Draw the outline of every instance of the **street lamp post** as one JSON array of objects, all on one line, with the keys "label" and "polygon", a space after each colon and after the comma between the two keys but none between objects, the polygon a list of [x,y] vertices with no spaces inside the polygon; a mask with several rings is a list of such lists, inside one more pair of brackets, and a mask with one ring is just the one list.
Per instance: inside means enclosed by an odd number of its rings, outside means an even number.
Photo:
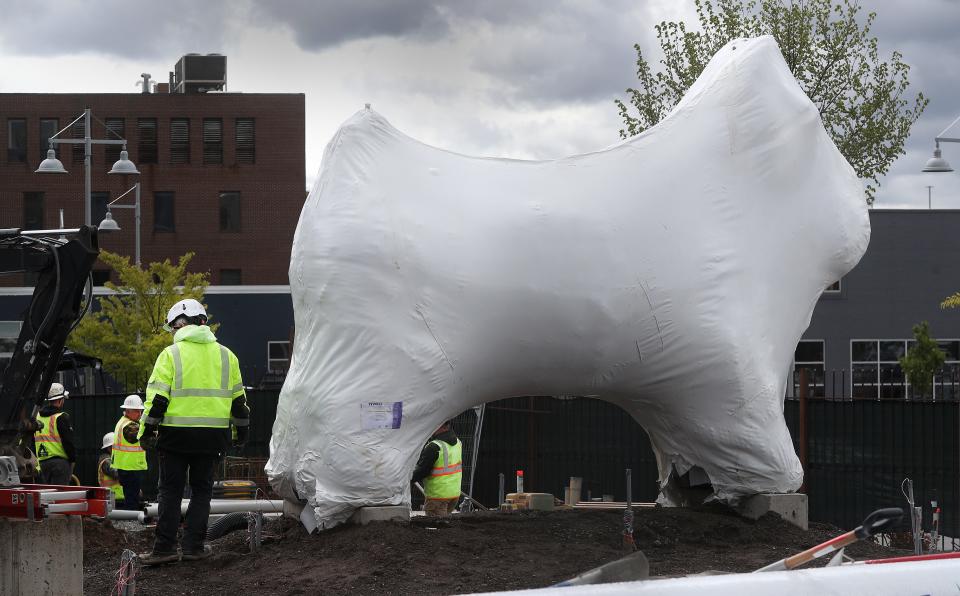
[{"label": "street lamp post", "polygon": [[[67,173],[61,161],[56,157],[56,153],[52,146],[59,144],[83,144],[85,149],[84,156],[84,172],[85,176],[84,199],[84,223],[88,226],[92,225],[91,186],[91,167],[92,145],[96,144],[115,145],[123,145],[119,160],[115,162],[108,174],[140,174],[135,165],[129,160],[126,145],[127,141],[114,132],[119,140],[105,139],[91,139],[91,110],[86,108],[83,114],[48,139],[51,146],[48,150],[46,159],[41,162],[35,173]],[[84,139],[62,139],[56,138],[82,118],[84,122]]]},{"label": "street lamp post", "polygon": [[935,150],[932,158],[927,161],[925,166],[922,171],[925,172],[952,172],[953,168],[950,165],[941,155],[940,142],[956,142],[960,143],[960,138],[943,137],[943,135],[959,121],[960,117],[958,117],[935,138]]},{"label": "street lamp post", "polygon": [[[141,246],[140,237],[141,215],[140,184],[138,181],[135,185],[117,197],[107,205],[107,211],[104,220],[98,225],[98,229],[102,231],[120,231],[120,227],[113,218],[110,208],[121,209],[127,208],[134,209],[135,229],[135,264],[139,267],[141,264]],[[134,205],[116,205],[114,204],[132,191],[136,192]]]}]

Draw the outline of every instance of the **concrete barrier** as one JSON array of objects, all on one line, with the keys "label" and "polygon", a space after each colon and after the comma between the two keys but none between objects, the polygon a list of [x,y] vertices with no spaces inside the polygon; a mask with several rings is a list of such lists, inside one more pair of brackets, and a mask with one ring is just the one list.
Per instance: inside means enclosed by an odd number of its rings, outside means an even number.
[{"label": "concrete barrier", "polygon": [[751,519],[757,519],[768,512],[773,512],[779,515],[785,520],[805,530],[808,530],[808,506],[807,495],[798,493],[780,493],[776,494],[758,494],[744,500],[737,509],[740,514]]},{"label": "concrete barrier", "polygon": [[83,543],[82,520],[79,516],[54,516],[38,522],[16,519],[0,518],[0,594],[29,594],[33,596],[62,596],[83,594]]}]

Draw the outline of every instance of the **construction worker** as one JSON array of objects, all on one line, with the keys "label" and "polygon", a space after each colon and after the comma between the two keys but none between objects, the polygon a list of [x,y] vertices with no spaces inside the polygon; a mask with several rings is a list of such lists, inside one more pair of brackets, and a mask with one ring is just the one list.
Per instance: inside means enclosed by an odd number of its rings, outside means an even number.
[{"label": "construction worker", "polygon": [[117,472],[111,464],[113,443],[114,443],[114,432],[109,432],[103,436],[101,448],[97,466],[98,485],[110,489],[114,496],[115,503],[119,504],[123,502],[124,496],[123,488],[119,480]]},{"label": "construction worker", "polygon": [[[237,434],[234,444],[241,447],[246,441],[249,429],[249,415],[237,357],[227,348],[219,344],[207,324],[207,312],[197,300],[185,299],[176,303],[168,312],[165,329],[174,333],[174,343],[163,350],[157,360],[147,386],[147,415],[144,421],[141,442],[146,448],[156,445],[159,464],[159,513],[152,553],[140,557],[143,563],[149,565],[206,558],[211,549],[204,544],[211,499],[215,464],[228,448],[231,440],[231,425],[236,426]],[[182,556],[177,556],[177,531],[180,524],[182,495],[189,474],[191,494],[181,546]]]},{"label": "construction worker", "polygon": [[427,515],[445,517],[454,511],[460,497],[462,477],[462,444],[453,430],[452,420],[447,420],[433,434],[430,441],[423,448],[413,474],[413,482],[422,482],[425,499],[424,510]]},{"label": "construction worker", "polygon": [[114,430],[114,441],[112,449],[112,465],[117,470],[120,483],[123,488],[124,500],[117,508],[125,510],[140,510],[140,497],[142,480],[147,469],[146,455],[143,447],[140,443],[139,434],[140,426],[139,421],[143,415],[144,407],[142,400],[138,395],[132,394],[127,396],[121,407],[124,413],[117,423]]},{"label": "construction worker", "polygon": [[69,394],[60,383],[52,383],[48,391],[48,396],[38,413],[37,420],[42,426],[34,434],[35,447],[40,469],[39,480],[41,484],[62,485],[69,485],[76,459],[73,431],[69,415],[62,411],[65,400]]}]

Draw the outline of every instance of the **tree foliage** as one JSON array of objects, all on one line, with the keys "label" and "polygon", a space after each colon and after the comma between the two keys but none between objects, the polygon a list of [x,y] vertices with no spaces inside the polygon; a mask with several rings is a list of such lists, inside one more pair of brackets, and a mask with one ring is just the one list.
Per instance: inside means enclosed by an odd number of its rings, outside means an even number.
[{"label": "tree foliage", "polygon": [[960,291],[946,298],[941,304],[941,308],[956,308],[960,307]]},{"label": "tree foliage", "polygon": [[939,347],[936,341],[929,336],[929,324],[925,321],[913,327],[913,331],[915,342],[909,349],[906,355],[899,358],[899,362],[912,388],[914,396],[921,397],[928,395],[932,386],[934,374],[942,368],[946,355]]},{"label": "tree foliage", "polygon": [[188,253],[180,257],[177,265],[167,261],[150,263],[144,268],[130,263],[129,257],[101,250],[99,258],[119,274],[120,285],[106,282],[106,287],[114,293],[96,298],[98,308],[93,308],[70,335],[67,344],[73,350],[101,358],[105,370],[127,385],[128,390],[143,390],[158,355],[171,341],[170,333],[163,330],[167,312],[174,303],[184,298],[194,298],[202,302],[208,282],[206,273],[188,273],[187,267],[194,253]]},{"label": "tree foliage", "polygon": [[655,74],[636,43],[639,86],[625,90],[634,113],[622,100],[615,100],[625,127],[619,131],[622,139],[633,136],[656,124],[666,116],[700,74],[713,55],[731,39],[769,35],[775,37],[788,66],[800,85],[818,109],[824,126],[840,151],[866,183],[866,199],[871,205],[879,180],[897,157],[904,154],[904,144],[914,123],[929,102],[920,92],[911,102],[904,96],[909,84],[908,77],[909,67],[898,52],[893,52],[888,62],[879,58],[877,38],[869,36],[876,13],[870,12],[862,25],[858,20],[860,6],[853,0],[779,0],[752,0],[695,0],[700,31],[689,31],[683,22],[661,22],[655,28],[664,56],[660,62],[663,68]]}]

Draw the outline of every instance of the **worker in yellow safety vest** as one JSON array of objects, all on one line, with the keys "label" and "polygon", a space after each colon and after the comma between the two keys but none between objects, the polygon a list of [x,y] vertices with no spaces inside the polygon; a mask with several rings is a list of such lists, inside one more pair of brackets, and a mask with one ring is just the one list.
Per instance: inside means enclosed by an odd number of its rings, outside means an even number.
[{"label": "worker in yellow safety vest", "polygon": [[[207,314],[202,304],[193,299],[185,299],[174,304],[167,314],[165,329],[174,333],[172,345],[165,348],[158,357],[147,387],[147,414],[144,419],[141,442],[146,448],[156,445],[160,469],[159,512],[152,552],[141,556],[141,562],[148,565],[202,559],[210,555],[210,548],[204,544],[212,494],[214,466],[231,443],[231,426],[236,427],[235,447],[246,443],[249,429],[249,413],[237,357],[227,348],[219,344],[207,324]],[[177,555],[177,531],[180,525],[182,496],[188,476],[191,493],[181,545],[182,555]]]},{"label": "worker in yellow safety vest", "polygon": [[137,510],[141,508],[140,499],[141,485],[148,466],[144,449],[140,442],[140,420],[143,414],[144,406],[140,397],[134,393],[127,396],[121,407],[124,413],[115,426],[112,453],[112,466],[117,470],[119,481],[123,488],[124,500],[118,505],[118,509],[129,510]]},{"label": "worker in yellow safety vest", "polygon": [[60,383],[52,383],[48,391],[48,396],[37,417],[40,427],[34,434],[34,443],[40,470],[39,478],[40,484],[69,485],[76,459],[73,431],[69,414],[63,412],[64,401],[69,394]]},{"label": "worker in yellow safety vest", "polygon": [[97,466],[98,485],[102,487],[109,488],[114,496],[115,503],[119,504],[123,502],[124,496],[122,485],[120,483],[117,472],[111,464],[112,453],[112,449],[114,441],[114,432],[109,432],[103,436],[101,448]]},{"label": "worker in yellow safety vest", "polygon": [[457,505],[461,494],[462,470],[462,444],[453,430],[452,421],[447,420],[433,434],[430,441],[424,446],[413,474],[413,482],[423,482],[425,501],[424,510],[427,515],[443,517],[453,512]]}]

